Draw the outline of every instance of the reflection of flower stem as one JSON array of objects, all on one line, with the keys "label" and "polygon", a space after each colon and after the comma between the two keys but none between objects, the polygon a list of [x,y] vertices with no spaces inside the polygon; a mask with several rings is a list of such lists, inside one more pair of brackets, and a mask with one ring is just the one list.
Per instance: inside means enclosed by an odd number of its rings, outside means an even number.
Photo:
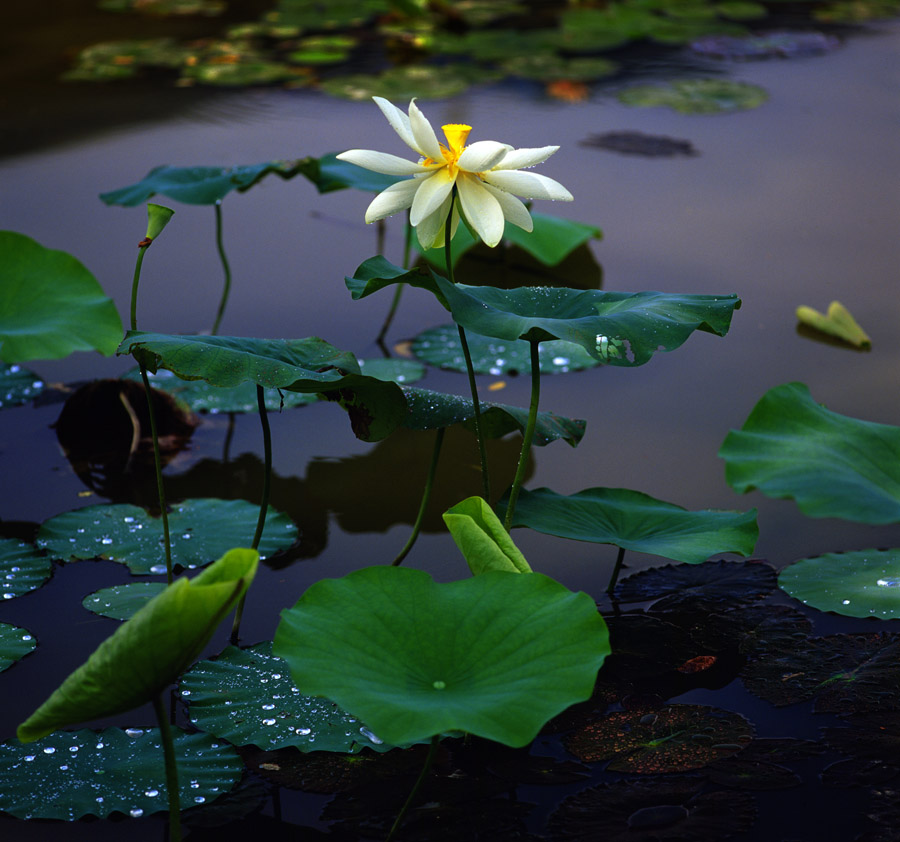
[{"label": "reflection of flower stem", "polygon": [[[257,550],[259,546],[263,532],[269,504],[272,464],[272,457],[271,436],[265,403],[265,393],[263,387],[257,383],[256,387],[258,408],[263,434],[264,454],[264,473],[262,495],[257,525],[251,549]],[[237,645],[239,637],[239,630],[247,594],[246,590],[237,604],[234,618],[230,641],[233,645]]]},{"label": "reflection of flower stem", "polygon": [[428,753],[421,772],[408,797],[396,819],[385,842],[392,842],[396,835],[406,814],[418,793],[433,763],[439,743],[439,735],[433,735]]},{"label": "reflection of flower stem", "polygon": [[216,228],[216,240],[217,248],[223,268],[225,276],[224,287],[214,324],[211,331],[212,335],[217,335],[220,325],[227,303],[230,292],[231,284],[231,272],[229,263],[224,248],[223,240],[222,221],[221,198],[215,202]]},{"label": "reflection of flower stem", "polygon": [[610,595],[613,594],[618,577],[623,566],[625,551],[625,547],[619,547],[617,557],[612,575],[609,583],[606,589],[606,593]]},{"label": "reflection of flower stem", "polygon": [[[483,494],[484,499],[490,503],[491,495],[485,440],[482,431],[480,406],[472,361],[464,329],[461,324],[457,324],[459,337],[465,360],[470,389],[472,397],[475,430],[480,454]],[[455,284],[454,273],[451,254],[451,238],[453,210],[456,199],[456,188],[454,185],[450,206],[445,225],[445,255],[448,278],[450,282]]]},{"label": "reflection of flower stem", "polygon": [[153,705],[160,730],[161,740],[164,752],[166,779],[169,813],[169,842],[181,842],[180,805],[177,768],[172,733],[165,711],[161,696],[157,695],[153,700]]},{"label": "reflection of flower stem", "polygon": [[510,531],[517,500],[521,488],[534,435],[538,410],[540,391],[539,340],[530,340],[531,360],[531,397],[528,417],[523,436],[522,447],[514,480],[510,491],[507,509],[504,520],[504,526],[507,532]]},{"label": "reflection of flower stem", "polygon": [[408,554],[417,539],[420,532],[426,509],[430,498],[439,457],[446,428],[441,427],[437,431],[432,457],[420,506],[413,528],[412,533],[404,546],[392,563],[393,566],[399,566]]},{"label": "reflection of flower stem", "polygon": [[[380,331],[376,339],[379,344],[382,343],[396,313],[405,284],[399,283],[396,287],[390,308]],[[407,215],[405,227],[404,250],[402,268],[408,269],[412,244],[411,241],[413,229],[409,222],[409,210],[407,210]],[[379,220],[379,225],[383,222]]]}]

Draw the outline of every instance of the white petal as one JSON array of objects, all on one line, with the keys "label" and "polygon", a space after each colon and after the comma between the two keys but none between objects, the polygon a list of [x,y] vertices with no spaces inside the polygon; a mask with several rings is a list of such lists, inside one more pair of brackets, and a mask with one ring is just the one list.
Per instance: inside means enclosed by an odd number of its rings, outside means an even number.
[{"label": "white petal", "polygon": [[494,187],[488,183],[483,183],[484,188],[499,202],[501,209],[506,220],[528,232],[533,231],[533,221],[527,208],[518,198],[509,193]]},{"label": "white petal", "polygon": [[458,167],[466,172],[478,173],[493,168],[512,149],[509,145],[491,141],[479,141],[466,147],[458,159]]},{"label": "white petal", "polygon": [[349,162],[369,170],[387,175],[406,176],[429,171],[429,169],[416,162],[412,162],[391,154],[368,150],[353,149],[335,156],[340,160]]},{"label": "white petal", "polygon": [[463,174],[457,179],[458,188],[463,212],[471,225],[487,246],[492,247],[497,245],[502,238],[504,230],[504,215],[499,201],[487,190],[482,182],[476,177]]},{"label": "white petal", "polygon": [[[448,195],[439,208],[420,222],[416,229],[418,239],[424,249],[437,248],[444,245],[444,240],[446,221],[453,195]],[[459,220],[458,214],[454,205],[453,219],[451,221],[451,239]]]},{"label": "white petal", "polygon": [[444,162],[439,142],[431,125],[412,100],[409,109],[409,117],[411,129],[415,140],[415,149],[421,154],[437,162]]},{"label": "white petal", "polygon": [[429,177],[416,180],[418,187],[411,209],[410,222],[413,226],[418,226],[423,219],[437,210],[451,192],[455,179],[449,175],[448,167],[442,167]]},{"label": "white petal", "polygon": [[376,196],[367,209],[365,217],[366,224],[385,218],[410,207],[419,184],[416,179],[408,179],[393,184]]},{"label": "white petal", "polygon": [[484,180],[501,189],[528,198],[534,198],[567,201],[573,200],[572,194],[564,187],[554,180],[535,173],[505,170],[495,171],[484,173]]},{"label": "white petal", "polygon": [[380,109],[388,121],[391,126],[404,142],[415,151],[419,152],[414,139],[408,116],[387,100],[381,97],[374,96],[373,99]]},{"label": "white petal", "polygon": [[493,169],[498,170],[513,170],[531,167],[543,162],[558,150],[559,146],[547,146],[539,148],[512,149]]}]

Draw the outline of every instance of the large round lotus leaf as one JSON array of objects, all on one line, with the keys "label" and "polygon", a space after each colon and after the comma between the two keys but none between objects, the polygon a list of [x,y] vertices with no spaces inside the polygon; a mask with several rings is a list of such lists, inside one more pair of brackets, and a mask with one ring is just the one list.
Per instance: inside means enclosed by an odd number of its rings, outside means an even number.
[{"label": "large round lotus leaf", "polygon": [[773,647],[780,647],[787,643],[804,641],[812,629],[812,624],[806,616],[797,610],[785,605],[773,605],[766,602],[746,606],[732,605],[723,605],[720,613],[703,615],[691,629],[692,636],[697,642],[714,651],[736,648],[743,655],[752,657]]},{"label": "large round lotus leaf", "polygon": [[52,573],[52,561],[40,554],[31,546],[14,539],[0,539],[0,599],[7,600],[15,598],[38,588],[48,580]]},{"label": "large round lotus leaf", "polygon": [[394,101],[408,100],[413,97],[421,99],[443,99],[458,95],[474,84],[485,84],[496,80],[499,74],[474,65],[456,64],[445,64],[440,66],[416,64],[391,68],[377,75],[369,74],[355,74],[340,76],[322,81],[320,88],[330,95],[355,100],[368,100],[375,95]]},{"label": "large round lotus leaf", "polygon": [[549,55],[553,53],[557,40],[556,34],[548,29],[513,30],[512,29],[475,29],[462,35],[436,32],[428,47],[432,52],[451,55],[457,55],[487,61],[515,58],[520,55]]},{"label": "large round lotus leaf", "polygon": [[[24,745],[14,740],[0,745],[0,810],[22,819],[52,819],[72,821],[88,815],[104,818],[115,812],[134,818],[168,809],[163,752],[158,729],[127,729],[110,728],[102,730],[58,731],[38,741]],[[174,736],[181,808],[185,809],[212,801],[231,788],[241,777],[243,765],[235,749],[205,734],[188,734],[176,728]]]},{"label": "large round lotus leaf", "polygon": [[[470,397],[457,396],[414,387],[405,387],[404,392],[410,412],[403,422],[404,427],[414,430],[423,430],[445,428],[459,423],[474,433],[474,412]],[[524,432],[527,421],[528,409],[487,402],[480,402],[482,436],[489,438],[498,438],[515,431]],[[577,446],[584,434],[586,421],[558,416],[549,411],[538,412],[532,445],[543,446],[559,439],[564,440],[573,447]]]},{"label": "large round lotus leaf", "polygon": [[4,623],[0,623],[0,672],[9,668],[14,663],[33,651],[37,644],[32,634],[25,629]]},{"label": "large round lotus leaf", "polygon": [[9,231],[0,231],[0,361],[14,363],[36,359],[60,359],[75,351],[97,350],[106,355],[112,355],[122,336],[122,324],[113,301],[107,297],[90,271],[71,254],[46,248],[27,236]]},{"label": "large round lotus leaf", "polygon": [[900,616],[900,549],[886,550],[872,550],[825,554],[818,557],[803,559],[790,565],[779,573],[779,586],[796,599],[817,609],[855,617],[876,617],[880,619],[892,619]]},{"label": "large round lotus leaf", "polygon": [[[466,337],[475,374],[507,375],[531,374],[530,344],[524,340],[504,341],[467,332]],[[412,340],[411,349],[414,355],[425,362],[445,369],[463,372],[467,370],[457,326],[450,324],[427,329],[419,334]],[[539,361],[542,374],[562,373],[596,366],[600,363],[591,356],[579,345],[559,340],[542,343],[539,347]]]},{"label": "large round lotus leaf", "polygon": [[359,361],[360,369],[364,374],[381,380],[393,382],[400,384],[410,384],[422,379],[425,374],[425,368],[422,364],[412,360],[391,358],[377,358]]},{"label": "large round lotus leaf", "polygon": [[161,582],[136,582],[104,588],[86,596],[82,601],[83,607],[96,614],[118,620],[128,620],[151,599],[166,589],[166,584]]},{"label": "large round lotus leaf", "polygon": [[686,295],[655,292],[623,293],[550,287],[528,287],[505,290],[492,287],[478,287],[454,284],[424,267],[407,270],[396,266],[379,256],[366,261],[345,281],[354,299],[362,298],[392,284],[405,283],[429,290],[451,313],[455,322],[481,335],[512,341],[520,338],[535,341],[562,339],[579,345],[597,360],[611,365],[634,366],[645,364],[657,351],[677,349],[696,329],[722,336],[728,331],[733,313],[742,304],[736,295]]},{"label": "large round lotus leaf", "polygon": [[715,79],[672,80],[666,85],[635,86],[622,91],[617,98],[625,105],[645,107],[666,106],[684,114],[706,114],[751,109],[762,105],[769,97],[763,88],[745,83]]},{"label": "large round lotus leaf", "polygon": [[[86,507],[61,514],[44,522],[38,533],[36,544],[63,561],[100,558],[124,564],[136,575],[166,573],[161,520],[150,515],[142,508],[128,504],[112,504]],[[202,567],[215,560],[232,547],[249,546],[254,536],[259,516],[259,507],[244,500],[201,499],[183,501],[173,506],[168,516],[173,565],[187,570]],[[289,518],[269,507],[259,548],[261,559],[290,546],[297,537],[297,528]]]},{"label": "large round lotus leaf", "polygon": [[503,62],[502,69],[511,75],[537,80],[550,80],[559,79],[589,81],[612,75],[617,72],[619,66],[611,60],[598,57],[566,58],[551,54],[524,54],[510,58]]},{"label": "large round lotus leaf", "polygon": [[15,364],[9,365],[0,364],[0,409],[24,404],[29,402],[44,389],[44,383],[36,374]]},{"label": "large round lotus leaf", "polygon": [[776,574],[772,565],[757,561],[732,562],[721,560],[695,565],[670,565],[641,571],[627,578],[617,586],[616,597],[624,602],[654,601],[653,611],[703,610],[716,612],[751,603],[763,598],[776,588]]},{"label": "large round lotus leaf", "polygon": [[900,635],[884,633],[841,635],[805,639],[800,646],[794,641],[765,653],[748,663],[741,678],[749,691],[777,706],[782,706],[815,698],[814,711],[845,714],[896,709],[900,698]]},{"label": "large round lotus leaf", "polygon": [[[218,387],[201,380],[183,380],[170,371],[161,369],[154,373],[148,373],[148,378],[152,386],[174,396],[195,412],[224,413],[258,413],[257,390],[255,384],[248,382],[232,387]],[[319,396],[314,393],[303,393],[265,389],[264,399],[267,410],[274,411],[318,402]],[[126,379],[141,380],[140,370],[136,369],[122,376]]]},{"label": "large round lotus leaf", "polygon": [[487,572],[467,580],[437,584],[423,571],[386,566],[365,568],[341,578],[314,583],[294,607],[283,612],[273,651],[286,660],[301,692],[327,697],[368,724],[382,739],[397,744],[410,743],[450,731],[464,731],[513,746],[522,746],[531,741],[544,723],[570,705],[590,697],[598,670],[609,651],[607,629],[592,600],[585,593],[573,593],[543,574]]},{"label": "large round lotus leaf", "polygon": [[566,497],[545,487],[531,491],[523,489],[518,500],[513,521],[513,526],[525,526],[551,535],[590,542],[612,544],[622,548],[694,564],[702,562],[714,554],[731,552],[746,556],[751,554],[759,536],[755,509],[745,513],[715,510],[690,511],[639,492],[627,489],[591,488]]},{"label": "large round lotus leaf", "polygon": [[705,772],[714,783],[731,788],[762,791],[790,789],[802,785],[802,779],[796,772],[780,763],[791,760],[802,759],[821,753],[824,749],[821,745],[808,741],[787,738],[783,739],[766,738],[754,740],[737,755],[717,761],[706,768]]},{"label": "large round lotus leaf", "polygon": [[726,480],[735,491],[742,493],[755,489],[770,497],[795,499],[801,511],[812,517],[837,517],[862,523],[877,524],[900,522],[900,428],[856,419],[830,411],[814,401],[807,386],[801,383],[790,383],[771,389],[755,406],[741,430],[730,432],[718,453],[726,461]]},{"label": "large round lotus leaf", "polygon": [[612,771],[647,774],[681,772],[699,768],[741,751],[753,738],[754,728],[747,719],[737,713],[705,706],[674,704],[652,711],[641,709],[609,713],[594,723],[570,735],[565,741],[566,749],[583,761],[590,762],[612,759],[607,768]]},{"label": "large round lotus leaf", "polygon": [[382,751],[394,748],[358,720],[329,700],[301,694],[292,682],[287,663],[272,654],[272,643],[266,642],[244,649],[229,646],[218,658],[199,662],[184,675],[180,683],[180,693],[189,704],[189,717],[198,728],[240,746],[255,745],[268,750],[291,747],[304,751],[358,752],[365,748]]},{"label": "large round lotus leaf", "polygon": [[264,387],[321,395],[340,404],[348,412],[355,436],[367,441],[378,441],[394,430],[406,413],[406,405],[398,385],[361,374],[355,357],[315,337],[288,341],[214,336],[180,336],[129,331],[118,350],[118,354],[131,354],[150,371],[166,368],[185,380],[204,380],[214,386],[234,387],[246,381]]},{"label": "large round lotus leaf", "polygon": [[882,760],[893,763],[900,757],[900,711],[882,711],[875,714],[861,714],[847,717],[845,724],[849,727],[828,727],[823,729],[823,737],[826,744],[834,751],[857,759]]}]

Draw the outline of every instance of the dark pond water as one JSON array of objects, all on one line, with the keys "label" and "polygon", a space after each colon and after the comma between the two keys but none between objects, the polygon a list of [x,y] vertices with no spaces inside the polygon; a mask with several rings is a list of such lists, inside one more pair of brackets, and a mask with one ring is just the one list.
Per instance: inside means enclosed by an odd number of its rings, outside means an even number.
[{"label": "dark pond water", "polygon": [[[754,111],[693,117],[662,109],[629,109],[600,87],[583,103],[549,101],[530,85],[479,86],[452,100],[421,103],[431,123],[468,122],[476,139],[498,138],[518,146],[561,145],[542,171],[571,188],[576,202],[538,209],[599,226],[605,238],[590,247],[603,268],[605,290],[740,294],[743,302],[727,338],[696,334],[680,349],[636,369],[610,368],[544,379],[541,408],[588,420],[587,435],[577,450],[560,443],[535,451],[529,484],[568,494],[591,486],[630,487],[688,508],[759,508],[760,537],[755,554],[777,566],[825,552],[900,546],[900,529],[803,518],[792,502],[737,496],[727,487],[717,451],[729,429],[739,427],[764,391],[795,379],[808,384],[815,399],[838,412],[884,423],[897,423],[900,303],[894,289],[900,260],[900,170],[897,24],[889,21],[846,34],[842,48],[826,56],[727,66],[732,77],[767,88],[770,101]],[[144,121],[119,89],[91,88],[71,94],[91,106],[75,114],[58,89],[44,88],[9,130],[20,139],[35,130],[35,151],[17,142],[0,162],[0,228],[23,232],[49,247],[70,251],[91,269],[126,318],[135,244],[144,230],[143,211],[104,207],[96,194],[131,183],[156,165],[243,164],[363,147],[403,154],[402,146],[373,104],[333,100],[314,92],[261,89],[209,95],[173,90],[153,92]],[[304,540],[290,565],[260,568],[242,630],[246,642],[272,638],[280,610],[292,604],[312,581],[390,560],[408,536],[430,454],[430,439],[406,434],[374,446],[357,441],[336,406],[316,405],[271,415],[276,478],[271,503],[298,522]],[[280,338],[318,335],[365,358],[381,355],[374,339],[388,302],[382,295],[353,303],[342,280],[375,251],[375,230],[361,225],[368,196],[347,191],[323,196],[299,180],[273,181],[225,201],[225,225],[235,285],[222,333]],[[96,588],[130,580],[117,564],[87,562],[59,568],[45,589],[3,604],[0,620],[29,628],[40,641],[39,650],[2,675],[2,740],[115,626],[82,610],[81,599]],[[59,403],[4,410],[0,416],[0,532],[23,537],[47,517],[105,498],[86,489],[60,451],[52,429]],[[144,264],[140,325],[172,333],[209,328],[222,284],[214,248],[212,209],[176,205],[176,218]],[[189,445],[167,468],[172,497],[227,496],[259,501],[262,471],[259,423],[255,416],[205,416]],[[872,826],[861,817],[870,797],[865,789],[824,790],[818,778],[826,760],[802,761],[803,786],[760,798],[760,822],[737,839],[849,839]],[[463,433],[450,442],[445,478],[452,486],[439,496],[408,564],[446,580],[466,575],[465,565],[440,525],[439,511],[478,489],[474,439]],[[514,536],[534,568],[600,599],[616,554],[613,547],[564,541],[520,530]],[[813,738],[835,719],[802,704],[779,710],[749,694],[737,679],[707,690],[700,684],[674,700],[737,709],[754,721],[759,736]],[[53,824],[0,821],[5,840],[160,840],[164,822],[155,817],[124,823]],[[800,303],[823,309],[835,298],[847,305],[872,338],[873,351],[862,354],[798,334],[794,311]],[[699,156],[655,159],[617,154],[578,143],[593,133],[628,130],[689,140]],[[50,383],[117,375],[129,369],[128,361],[83,354],[30,366]],[[518,800],[539,805],[523,826],[537,837],[489,835],[483,838],[539,838],[556,801],[606,777],[595,767],[593,780],[554,788],[519,786]],[[388,338],[390,346],[447,319],[425,295],[407,291]],[[326,828],[318,816],[327,797],[283,792],[280,809],[292,839],[321,838],[294,826]],[[522,378],[483,377],[482,390],[507,404],[528,405],[528,383]],[[817,632],[898,630],[894,622],[877,625],[824,616]],[[422,386],[463,393],[464,376],[430,370]],[[492,457],[511,473],[519,440],[496,444]],[[402,229],[396,219],[387,226],[386,254],[399,263]],[[548,737],[532,753],[569,757],[559,743]],[[150,709],[117,718],[112,724],[151,724]],[[636,553],[627,559],[631,571],[661,563]],[[260,819],[253,828],[276,835],[284,829]],[[225,646],[222,634],[208,648],[211,655]],[[58,138],[46,130],[59,114]]]}]

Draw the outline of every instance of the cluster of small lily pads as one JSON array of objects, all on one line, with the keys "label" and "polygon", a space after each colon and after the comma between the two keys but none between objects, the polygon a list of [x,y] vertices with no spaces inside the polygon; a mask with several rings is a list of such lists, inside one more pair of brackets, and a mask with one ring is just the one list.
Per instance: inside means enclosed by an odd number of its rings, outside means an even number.
[{"label": "cluster of small lily pads", "polygon": [[[641,807],[682,805],[666,822],[702,822],[712,807],[732,818],[720,837],[753,821],[751,798],[729,789],[751,759],[777,778],[781,761],[813,750],[800,742],[774,747],[754,738],[752,725],[736,713],[663,701],[684,691],[686,675],[736,676],[775,705],[816,697],[817,710],[863,715],[897,708],[892,674],[881,669],[900,645],[890,633],[812,639],[800,613],[760,603],[776,586],[775,572],[763,563],[708,561],[722,552],[750,556],[758,535],[756,512],[690,511],[632,489],[590,488],[566,497],[546,488],[518,488],[518,472],[508,494],[467,498],[445,512],[444,521],[474,576],[438,585],[424,572],[399,566],[412,544],[383,564],[314,584],[283,617],[274,641],[230,647],[211,660],[194,663],[227,613],[237,605],[233,639],[238,642],[240,607],[261,559],[290,546],[297,526],[267,504],[197,498],[166,504],[161,482],[161,518],[130,504],[101,505],[59,514],[42,524],[33,544],[6,538],[0,545],[2,600],[22,597],[48,580],[54,563],[99,558],[122,562],[135,574],[168,577],[103,590],[84,599],[86,608],[125,622],[0,748],[0,810],[22,819],[147,814],[170,807],[172,839],[180,838],[180,811],[207,804],[235,786],[247,764],[261,775],[283,772],[285,762],[236,747],[333,753],[338,767],[349,758],[429,742],[426,769],[463,733],[514,747],[528,746],[543,727],[566,732],[565,747],[584,763],[613,760],[608,769],[641,774],[700,770],[725,791],[700,794],[701,781],[651,782],[641,789]],[[485,361],[481,370],[516,368],[533,380],[531,408],[482,403],[409,385],[417,368],[366,362],[315,337],[285,341],[217,335],[178,336],[135,329],[140,262],[172,214],[154,204],[135,277],[131,328],[124,337],[114,305],[79,261],[14,232],[0,232],[0,343],[2,408],[28,403],[43,384],[20,364],[88,349],[134,356],[142,380],[187,398],[202,383],[195,409],[243,411],[256,400],[271,472],[266,413],[283,395],[331,401],[347,412],[355,436],[374,443],[402,429],[434,432],[435,449],[421,509],[427,505],[444,431],[460,424],[484,439],[521,431],[525,446],[580,442],[586,423],[537,409],[541,377],[602,365],[634,367],[683,344],[697,330],[724,337],[740,301],[736,295],[628,294],[557,285],[506,288],[457,284],[444,276],[476,242],[461,226],[451,255],[427,252],[411,269],[374,256],[345,279],[354,300],[404,283],[438,299],[456,325],[429,329],[411,344],[422,362],[463,369],[464,350],[453,332],[464,327]],[[730,486],[796,501],[805,514],[871,523],[900,523],[900,429],[837,415],[816,403],[804,385],[795,383],[773,388],[720,449]],[[225,196],[250,189],[267,175],[308,177],[322,193],[347,187],[378,192],[390,181],[326,156],[243,167],[158,168],[134,185],[102,195],[107,204],[142,205],[155,196],[214,207],[218,224]],[[855,617],[895,618],[900,570],[897,550],[867,550],[798,561],[778,576],[780,588],[812,607]],[[601,617],[594,600],[534,571],[510,537],[510,525],[620,548],[607,593],[617,602],[653,603],[647,614]],[[600,234],[595,227],[535,214],[532,235],[507,225],[503,242],[524,248],[554,277],[555,268]],[[619,821],[615,785],[574,795],[549,822],[558,839],[581,839],[578,817],[602,804],[608,822]],[[156,707],[160,728],[63,731],[63,727],[134,709],[149,702]],[[0,624],[0,667],[7,668],[36,646],[28,630]],[[682,562],[616,582],[628,549]],[[193,729],[171,729],[161,698],[176,681]],[[687,606],[711,617],[702,630],[682,625]],[[673,649],[646,655],[643,639],[661,640],[663,626]],[[226,281],[218,315],[225,309],[231,277],[221,248]],[[194,578],[173,580],[173,571],[202,569]],[[389,836],[418,831],[396,820]],[[829,738],[844,751],[850,737],[837,732]],[[736,639],[741,663],[729,665]],[[360,833],[370,827],[343,817]],[[374,824],[384,833],[383,806]],[[429,782],[420,774],[412,794]]]}]

